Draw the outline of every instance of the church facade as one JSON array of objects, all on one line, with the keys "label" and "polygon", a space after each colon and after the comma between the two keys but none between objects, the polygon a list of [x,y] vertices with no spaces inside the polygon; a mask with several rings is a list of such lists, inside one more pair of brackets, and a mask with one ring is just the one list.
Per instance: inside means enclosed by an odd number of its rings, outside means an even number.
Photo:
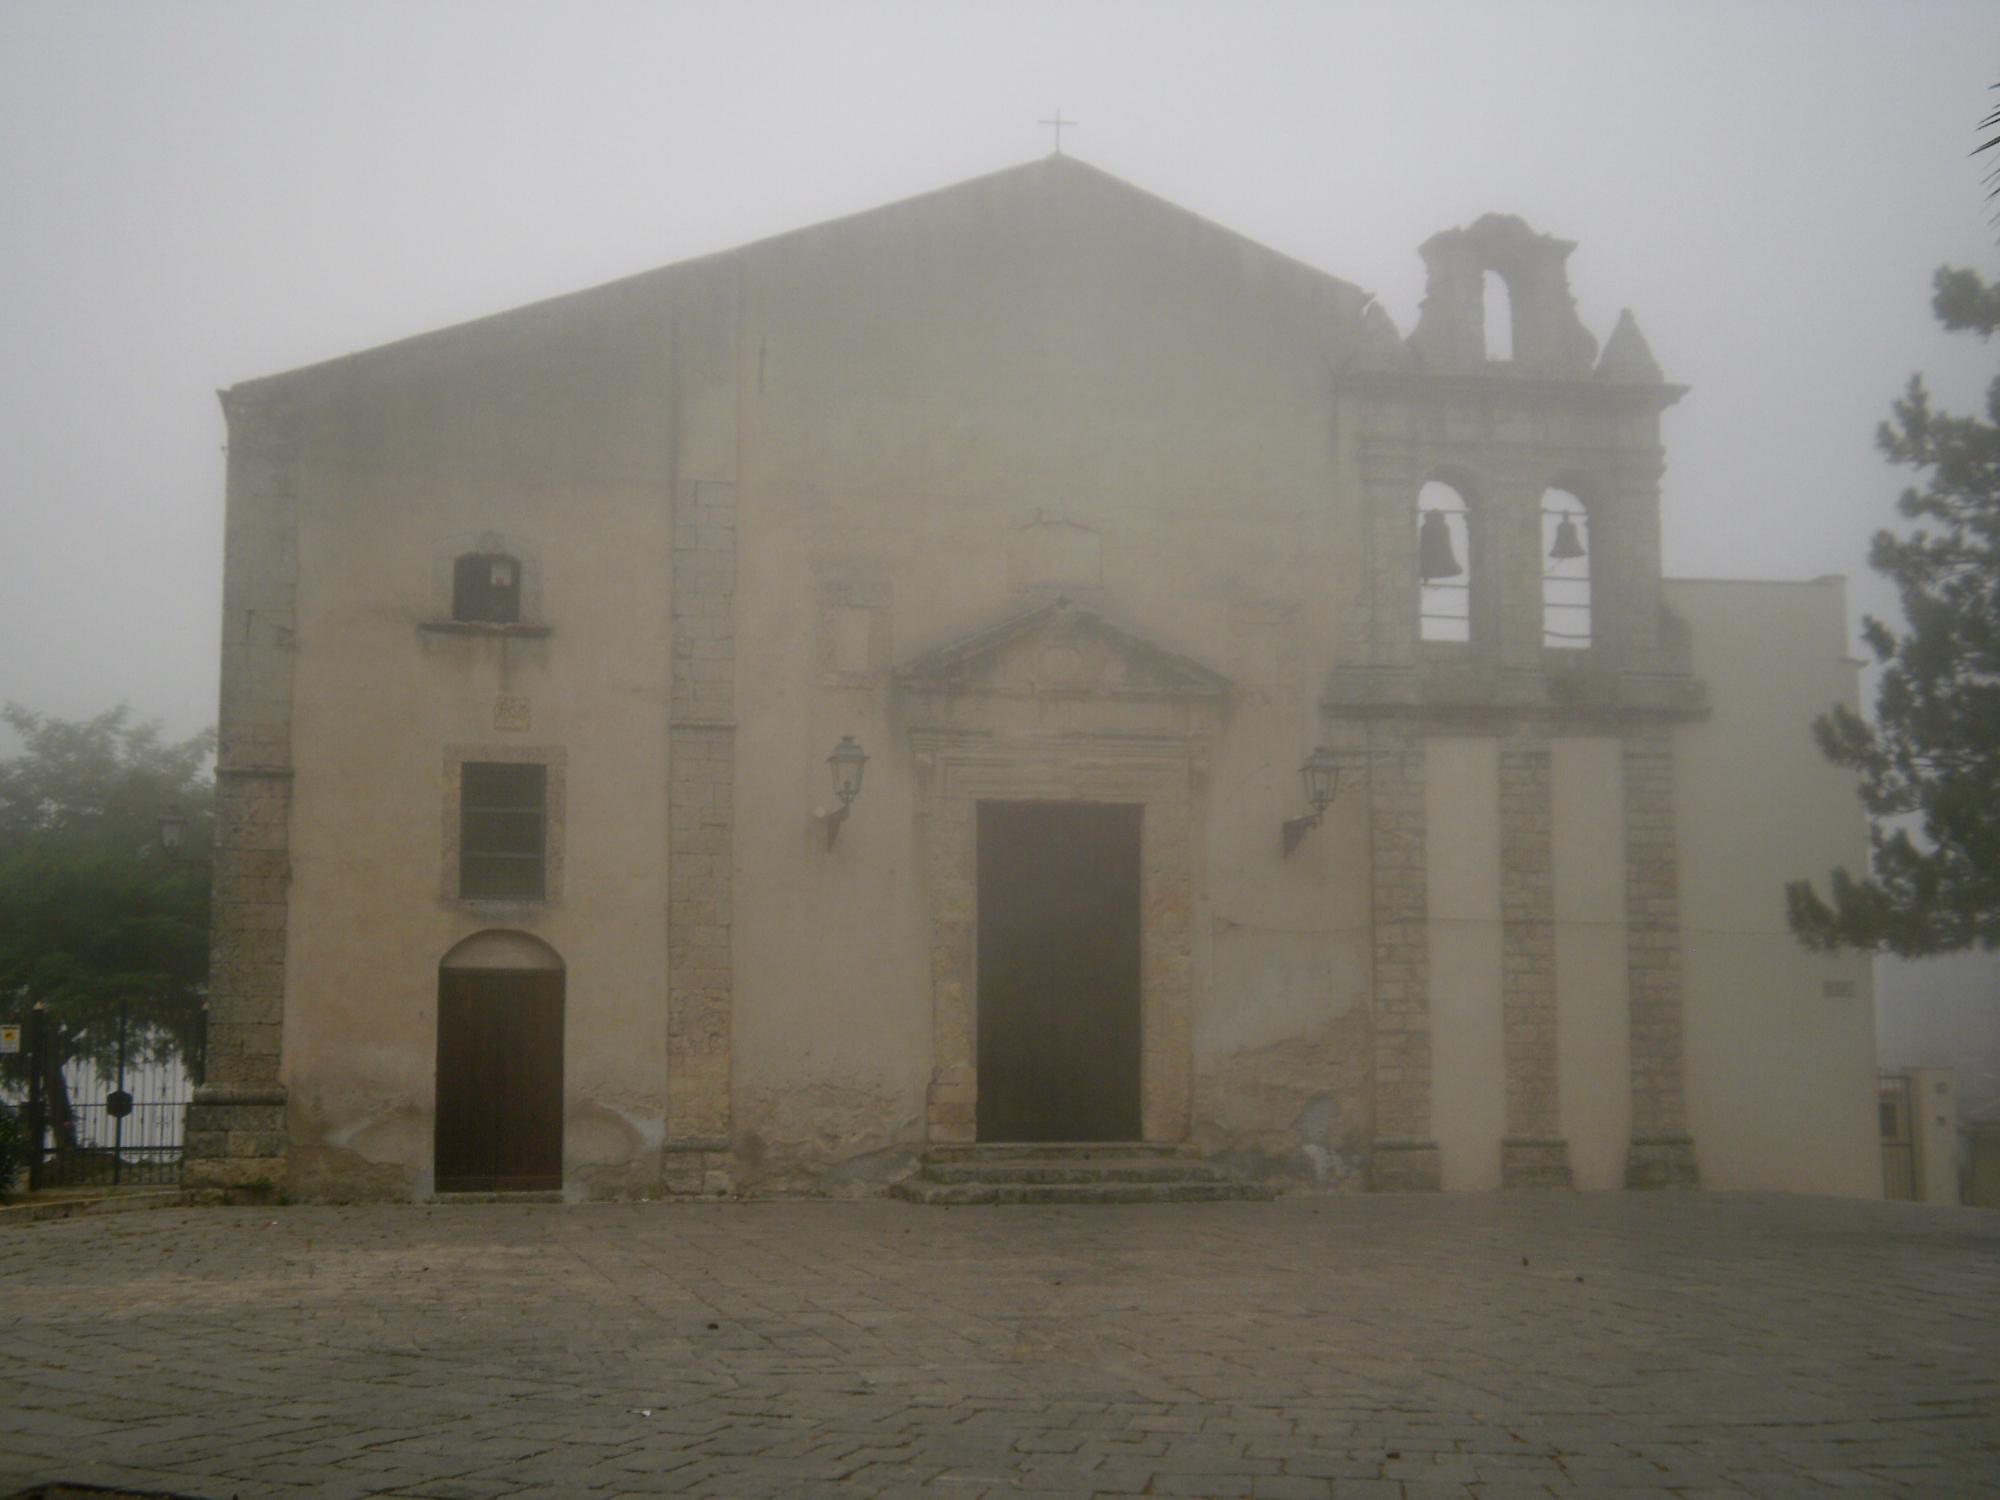
[{"label": "church facade", "polygon": [[[1673,583],[1660,576],[1661,413],[1676,400],[1628,313],[1599,350],[1567,291],[1568,244],[1497,215],[1427,241],[1428,295],[1407,337],[1364,292],[1060,155],[889,207],[231,390],[210,1068],[189,1121],[190,1181],[336,1199],[521,1188],[584,1197],[881,1189],[937,1145],[1024,1140],[1173,1142],[1288,1189],[1711,1185],[1877,1194],[1872,989],[1867,961],[1805,954],[1784,934],[1782,880],[1866,856],[1852,785],[1813,751],[1810,716],[1857,693],[1840,584]],[[1489,287],[1511,305],[1510,346],[1488,349]]]}]

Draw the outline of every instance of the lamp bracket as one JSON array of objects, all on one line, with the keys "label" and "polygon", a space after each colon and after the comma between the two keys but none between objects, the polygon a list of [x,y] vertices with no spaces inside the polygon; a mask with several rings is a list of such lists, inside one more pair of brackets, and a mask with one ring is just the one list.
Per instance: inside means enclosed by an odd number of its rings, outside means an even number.
[{"label": "lamp bracket", "polygon": [[1321,825],[1324,815],[1323,809],[1317,809],[1311,813],[1287,820],[1282,825],[1281,834],[1282,854],[1288,858],[1303,840],[1306,832]]},{"label": "lamp bracket", "polygon": [[826,837],[825,848],[830,851],[834,846],[841,826],[846,820],[850,812],[851,798],[844,798],[838,807],[817,814],[825,829]]}]

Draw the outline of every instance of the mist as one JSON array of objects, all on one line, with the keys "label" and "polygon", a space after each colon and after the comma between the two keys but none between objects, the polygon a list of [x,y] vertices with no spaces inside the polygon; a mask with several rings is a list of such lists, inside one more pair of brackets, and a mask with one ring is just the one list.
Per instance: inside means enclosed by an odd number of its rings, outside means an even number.
[{"label": "mist", "polygon": [[1931,272],[1947,262],[1995,274],[1995,226],[1972,149],[2000,50],[2000,11],[1983,4],[1092,5],[521,4],[11,4],[0,20],[0,432],[7,484],[0,514],[0,698],[75,717],[121,702],[185,735],[215,718],[223,462],[219,388],[890,201],[1046,154],[1055,110],[1077,121],[1064,151],[1373,293],[1407,334],[1422,291],[1421,241],[1495,210],[1579,243],[1569,265],[1583,321],[1601,340],[1629,306],[1669,378],[1692,389],[1666,419],[1665,562],[1673,576],[1798,579],[1847,574],[1853,615],[1891,613],[1894,599],[1866,569],[1866,546],[1907,479],[1876,456],[1873,431],[1912,371],[1923,371],[1947,408],[1978,400],[1991,352],[1938,332],[1928,310]]}]

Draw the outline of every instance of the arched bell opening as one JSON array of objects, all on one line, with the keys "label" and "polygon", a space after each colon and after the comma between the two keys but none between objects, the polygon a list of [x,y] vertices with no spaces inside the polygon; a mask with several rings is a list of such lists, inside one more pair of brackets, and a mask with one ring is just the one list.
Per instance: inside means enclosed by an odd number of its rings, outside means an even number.
[{"label": "arched bell opening", "polygon": [[1554,649],[1588,649],[1595,641],[1592,589],[1592,554],[1595,544],[1588,507],[1574,492],[1554,485],[1544,492],[1541,510],[1541,526],[1543,646]]},{"label": "arched bell opening", "polygon": [[490,930],[465,939],[446,954],[438,969],[437,1056],[434,1149],[436,1192],[558,1191],[562,1185],[566,969],[559,954],[545,942],[521,931]]},{"label": "arched bell opening", "polygon": [[1515,356],[1515,328],[1512,293],[1508,282],[1500,272],[1489,268],[1483,272],[1481,280],[1484,355],[1488,362],[1512,362]]},{"label": "arched bell opening", "polygon": [[1418,637],[1423,642],[1466,643],[1474,640],[1482,599],[1476,518],[1464,487],[1447,479],[1433,477],[1420,487],[1417,497],[1418,551]]}]

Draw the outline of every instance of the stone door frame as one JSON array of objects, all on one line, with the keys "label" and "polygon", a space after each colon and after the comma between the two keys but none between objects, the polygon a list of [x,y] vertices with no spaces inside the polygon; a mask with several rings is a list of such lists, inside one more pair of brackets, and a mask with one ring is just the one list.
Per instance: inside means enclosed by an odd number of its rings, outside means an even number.
[{"label": "stone door frame", "polygon": [[918,775],[917,814],[922,837],[930,922],[934,1068],[927,1096],[926,1134],[931,1143],[970,1143],[976,1140],[977,1064],[977,804],[981,801],[1097,802],[1141,805],[1141,1131],[1146,1141],[1178,1143],[1189,1137],[1192,1104],[1193,898],[1196,887],[1196,789],[1205,757],[1205,740],[1180,735],[1090,734],[1005,738],[977,731],[915,729],[910,733]]}]

